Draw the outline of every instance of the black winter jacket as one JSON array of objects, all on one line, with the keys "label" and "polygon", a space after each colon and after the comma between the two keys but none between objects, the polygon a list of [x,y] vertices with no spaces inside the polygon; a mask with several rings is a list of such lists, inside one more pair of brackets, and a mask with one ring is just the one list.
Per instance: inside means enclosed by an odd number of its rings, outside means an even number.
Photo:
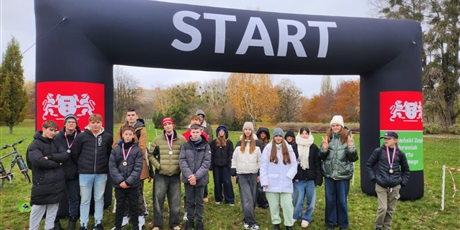
[{"label": "black winter jacket", "polygon": [[81,174],[100,174],[109,173],[108,166],[109,157],[111,152],[113,139],[112,140],[112,135],[105,131],[104,130],[96,136],[88,129],[86,129],[80,133],[74,144],[75,146],[75,154],[71,154],[73,159],[78,162],[78,172]]},{"label": "black winter jacket", "polygon": [[231,169],[231,163],[233,155],[234,150],[232,141],[229,139],[226,140],[226,146],[224,147],[218,147],[217,144],[217,139],[215,139],[211,144],[211,171],[213,166],[227,166]]},{"label": "black winter jacket", "polygon": [[[315,185],[320,186],[322,185],[323,179],[321,164],[321,161],[319,157],[319,149],[317,145],[313,144],[310,147],[310,151],[308,160],[309,162],[309,168],[304,170],[302,168],[298,163],[297,173],[294,178],[294,180],[313,180],[315,181]],[[297,144],[292,145],[297,159],[299,158]]]},{"label": "black winter jacket", "polygon": [[[70,146],[71,145],[70,149],[71,153],[66,152],[69,156],[68,160],[63,163],[62,167],[64,171],[66,180],[74,180],[79,179],[78,168],[77,164],[78,162],[74,160],[71,156],[71,155],[76,153],[75,149],[75,145],[73,145],[74,142],[76,138],[75,133],[71,135],[67,135],[67,139],[66,141],[65,130],[65,126],[62,130],[55,135],[54,139],[56,143],[57,144],[63,147],[66,151],[69,149],[67,144],[67,140]],[[81,133],[81,129],[77,126],[75,131],[77,135]]]},{"label": "black winter jacket", "polygon": [[[68,158],[68,154],[66,153],[66,149],[56,144],[53,140],[42,136],[42,131],[39,131],[34,134],[34,139],[27,149],[26,157],[28,166],[32,171],[32,184],[31,199],[30,203],[33,205],[37,205],[54,204],[59,203],[65,194],[65,178],[61,163],[65,162]],[[46,156],[49,159],[45,159]]]},{"label": "black winter jacket", "polygon": [[192,175],[195,175],[196,179],[196,186],[206,186],[209,181],[209,176],[208,172],[211,162],[211,152],[209,144],[208,144],[205,139],[203,135],[199,143],[195,144],[190,140],[181,146],[179,158],[180,169],[182,173],[182,182],[188,184],[189,182],[187,178]]},{"label": "black winter jacket", "polygon": [[[398,185],[404,186],[408,183],[410,175],[410,170],[408,164],[407,159],[404,153],[397,147],[396,156],[394,160],[392,169],[394,173],[389,173],[390,168],[386,154],[386,148],[383,144],[380,148],[376,148],[368,160],[366,164],[367,170],[372,181],[375,182],[381,186],[386,188],[390,188],[394,187]],[[390,150],[390,154],[392,155],[394,151]]]},{"label": "black winter jacket", "polygon": [[[118,145],[113,149],[112,149],[109,161],[109,166],[110,174],[113,180],[113,187],[120,188],[119,184],[124,181],[132,188],[139,187],[141,183],[140,182],[140,175],[142,171],[143,163],[143,156],[141,151],[139,147],[132,142],[124,145],[125,151],[126,154],[130,153],[126,160],[126,165],[123,165],[124,159],[122,148],[122,142]],[[133,147],[129,153],[129,147],[133,146]]]}]

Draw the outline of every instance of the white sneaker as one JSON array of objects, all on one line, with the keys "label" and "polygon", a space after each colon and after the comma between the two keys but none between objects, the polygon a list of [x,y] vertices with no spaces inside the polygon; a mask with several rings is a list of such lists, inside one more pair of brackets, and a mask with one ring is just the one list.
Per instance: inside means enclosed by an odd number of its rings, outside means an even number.
[{"label": "white sneaker", "polygon": [[187,214],[187,212],[185,212],[183,217],[183,221],[188,221]]},{"label": "white sneaker", "polygon": [[243,222],[244,229],[249,229],[249,224],[245,222]]},{"label": "white sneaker", "polygon": [[128,226],[129,220],[128,216],[124,216],[122,220],[122,227],[126,226],[127,224]]},{"label": "white sneaker", "polygon": [[220,204],[222,202],[215,202],[216,204]]},{"label": "white sneaker", "polygon": [[139,216],[138,219],[138,223],[139,229],[142,229],[143,225],[145,225],[145,220],[144,216]]},{"label": "white sneaker", "polygon": [[302,228],[304,228],[308,227],[309,223],[308,221],[304,220],[302,220],[301,225]]}]

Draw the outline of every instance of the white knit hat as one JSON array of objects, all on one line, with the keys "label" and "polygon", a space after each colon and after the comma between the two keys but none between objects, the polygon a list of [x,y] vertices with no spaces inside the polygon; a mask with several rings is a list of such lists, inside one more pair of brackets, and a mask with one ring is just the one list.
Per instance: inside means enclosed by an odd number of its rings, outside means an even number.
[{"label": "white knit hat", "polygon": [[254,127],[252,122],[245,122],[243,126],[243,131],[247,128],[252,130],[253,133],[254,131]]},{"label": "white knit hat", "polygon": [[334,115],[330,123],[331,127],[332,125],[333,124],[338,124],[342,126],[343,128],[344,126],[344,124],[343,117],[339,115],[335,115],[335,117]]}]

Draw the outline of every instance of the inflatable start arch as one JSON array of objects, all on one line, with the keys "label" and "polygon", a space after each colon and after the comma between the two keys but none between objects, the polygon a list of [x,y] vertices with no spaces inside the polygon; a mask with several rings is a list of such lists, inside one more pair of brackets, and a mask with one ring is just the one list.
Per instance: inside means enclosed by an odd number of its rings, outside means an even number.
[{"label": "inflatable start arch", "polygon": [[411,171],[410,183],[401,191],[402,199],[417,199],[423,197],[422,102],[421,56],[422,46],[420,24],[414,21],[373,19],[287,14],[229,9],[141,0],[79,0],[35,0],[37,39],[36,77],[37,127],[46,119],[60,120],[68,113],[74,113],[81,119],[80,126],[85,123],[90,113],[103,114],[106,130],[113,130],[113,64],[150,67],[213,71],[285,74],[317,74],[340,75],[356,74],[361,76],[361,113],[360,157],[361,167],[361,187],[365,193],[376,194],[365,169],[365,163],[374,149],[380,145],[379,136],[387,130],[397,130],[400,136],[400,146],[407,154]]}]

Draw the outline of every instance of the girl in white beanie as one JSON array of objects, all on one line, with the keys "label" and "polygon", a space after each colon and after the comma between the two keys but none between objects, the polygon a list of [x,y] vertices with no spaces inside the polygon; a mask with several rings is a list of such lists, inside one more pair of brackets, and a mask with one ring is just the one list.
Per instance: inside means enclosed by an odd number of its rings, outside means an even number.
[{"label": "girl in white beanie", "polygon": [[350,180],[352,178],[354,171],[353,162],[358,161],[358,154],[350,131],[344,126],[343,117],[339,115],[335,115],[330,122],[331,127],[327,132],[327,136],[322,138],[322,142],[320,150],[320,157],[322,160],[322,169],[325,180],[326,212],[325,221],[328,229],[333,229],[337,224],[341,230],[348,229],[349,224],[348,217],[348,211],[347,198],[349,190]]}]

